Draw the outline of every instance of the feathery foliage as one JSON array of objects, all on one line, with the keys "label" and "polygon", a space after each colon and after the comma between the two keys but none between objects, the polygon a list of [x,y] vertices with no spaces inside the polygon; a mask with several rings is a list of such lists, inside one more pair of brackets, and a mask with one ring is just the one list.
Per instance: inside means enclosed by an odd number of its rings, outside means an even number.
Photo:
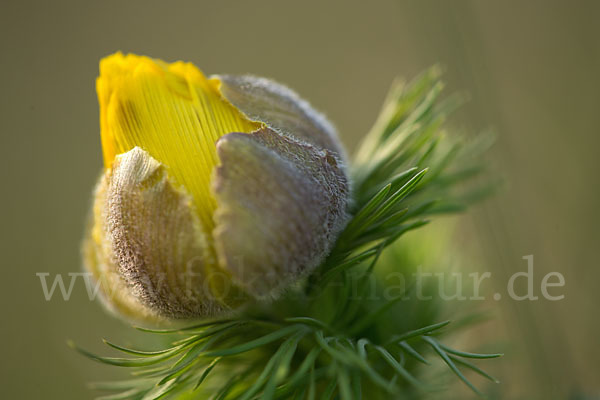
[{"label": "feathery foliage", "polygon": [[129,367],[133,378],[125,381],[94,384],[95,389],[111,392],[101,400],[174,398],[183,399],[331,399],[354,400],[364,398],[372,399],[415,398],[435,389],[434,382],[423,382],[419,377],[421,370],[430,366],[427,356],[439,357],[455,375],[475,392],[480,393],[462,371],[470,370],[491,380],[496,381],[468,359],[496,358],[501,354],[476,354],[459,351],[442,344],[439,339],[450,321],[439,321],[436,311],[422,308],[409,313],[403,301],[405,292],[390,297],[376,271],[383,250],[407,232],[422,226],[435,214],[458,211],[489,192],[493,185],[464,185],[483,170],[479,156],[489,143],[486,138],[470,144],[444,137],[443,122],[461,100],[454,97],[438,102],[442,86],[439,69],[432,68],[410,84],[395,83],[372,130],[368,133],[353,162],[354,200],[351,219],[326,261],[303,282],[274,303],[251,305],[234,315],[175,330],[151,330],[139,328],[153,335],[166,335],[173,341],[169,347],[151,351],[127,348],[108,342],[107,345],[127,355],[123,358],[101,357],[76,348],[90,358],[112,366]]}]

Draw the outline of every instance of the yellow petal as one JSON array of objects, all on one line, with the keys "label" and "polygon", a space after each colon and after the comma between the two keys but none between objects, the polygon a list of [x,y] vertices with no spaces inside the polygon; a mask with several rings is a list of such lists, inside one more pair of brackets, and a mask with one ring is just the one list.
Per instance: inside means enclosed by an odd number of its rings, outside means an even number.
[{"label": "yellow petal", "polygon": [[206,233],[211,233],[213,226],[212,215],[217,205],[210,191],[210,181],[213,168],[218,162],[215,143],[219,137],[231,132],[249,133],[260,128],[263,124],[249,120],[220,95],[218,79],[209,80],[193,64],[180,62],[169,64],[146,57],[117,53],[103,59],[100,64],[100,75],[97,81],[97,89],[100,106],[100,124],[105,166],[110,168],[116,156],[139,146],[167,168],[170,177],[178,184],[183,185],[193,198],[198,215]]}]

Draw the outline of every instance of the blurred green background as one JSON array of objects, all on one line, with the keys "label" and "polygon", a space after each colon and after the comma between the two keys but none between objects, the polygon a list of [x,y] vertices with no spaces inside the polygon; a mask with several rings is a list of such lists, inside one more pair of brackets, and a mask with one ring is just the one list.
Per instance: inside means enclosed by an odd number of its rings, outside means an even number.
[{"label": "blurred green background", "polygon": [[336,123],[346,144],[352,148],[372,124],[391,80],[397,76],[411,77],[436,62],[444,66],[449,89],[468,92],[472,100],[458,112],[452,124],[463,131],[476,132],[492,127],[499,135],[489,158],[492,169],[505,177],[506,185],[500,194],[460,219],[454,247],[468,255],[466,269],[493,272],[490,290],[503,290],[511,273],[525,270],[524,255],[534,254],[536,291],[545,272],[558,271],[565,275],[564,301],[517,302],[505,299],[484,304],[494,318],[479,330],[476,340],[503,343],[506,358],[485,364],[502,380],[502,399],[558,399],[600,396],[600,321],[598,316],[600,268],[595,256],[599,243],[600,111],[600,2],[592,1],[309,1],[3,1],[0,7],[1,76],[0,113],[2,176],[2,253],[0,396],[4,399],[84,399],[93,397],[85,382],[116,376],[116,370],[87,361],[66,347],[65,340],[71,338],[90,350],[105,351],[99,339],[108,337],[123,343],[136,337],[133,331],[88,300],[84,285],[76,285],[68,303],[57,296],[45,302],[37,272],[66,273],[80,271],[79,244],[94,182],[102,166],[95,85],[99,58],[117,50],[140,53],[172,61],[179,59],[193,61],[206,72],[252,73],[272,77],[296,89]]}]

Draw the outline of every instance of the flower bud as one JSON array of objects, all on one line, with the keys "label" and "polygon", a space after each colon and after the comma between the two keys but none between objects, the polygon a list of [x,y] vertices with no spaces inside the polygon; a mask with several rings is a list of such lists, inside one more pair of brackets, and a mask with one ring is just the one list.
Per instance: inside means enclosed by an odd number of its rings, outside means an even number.
[{"label": "flower bud", "polygon": [[263,78],[224,75],[207,78],[192,64],[179,62],[170,64],[148,58],[117,53],[102,60],[97,86],[100,109],[101,134],[105,168],[96,188],[90,225],[84,243],[84,264],[100,282],[102,295],[109,308],[130,319],[145,322],[192,318],[216,315],[238,307],[250,299],[273,299],[321,263],[346,223],[349,187],[343,150],[330,123],[288,88]]}]

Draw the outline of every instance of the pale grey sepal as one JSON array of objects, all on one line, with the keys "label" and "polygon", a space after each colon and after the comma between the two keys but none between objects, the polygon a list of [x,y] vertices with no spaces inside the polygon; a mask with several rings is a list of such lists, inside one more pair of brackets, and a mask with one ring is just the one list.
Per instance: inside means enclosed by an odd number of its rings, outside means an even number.
[{"label": "pale grey sepal", "polygon": [[347,222],[348,182],[345,172],[332,152],[265,128],[252,134],[231,133],[224,136],[217,142],[217,152],[222,164],[216,169],[213,186],[218,206],[214,216],[216,227],[213,233],[215,247],[222,267],[232,274],[235,283],[257,298],[275,297],[298,278],[312,270],[321,263],[331,250],[336,238]]},{"label": "pale grey sepal", "polygon": [[270,79],[248,75],[217,75],[221,82],[221,94],[232,104],[252,120],[261,121],[274,130],[301,141],[306,142],[335,153],[338,159],[345,163],[346,157],[343,147],[339,141],[335,128],[324,115],[314,109],[307,101],[302,99],[291,89]]}]

